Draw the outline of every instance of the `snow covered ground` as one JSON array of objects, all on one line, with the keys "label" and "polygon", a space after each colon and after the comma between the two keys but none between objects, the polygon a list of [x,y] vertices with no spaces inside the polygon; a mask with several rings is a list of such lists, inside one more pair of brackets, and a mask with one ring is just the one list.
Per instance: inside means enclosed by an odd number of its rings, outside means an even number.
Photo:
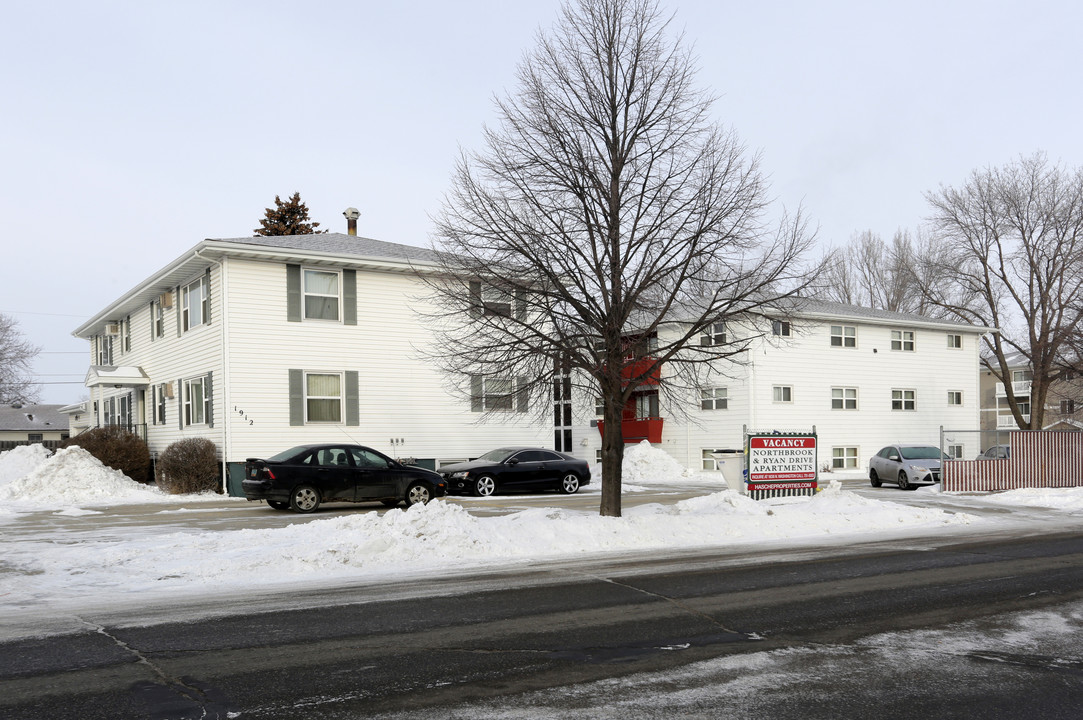
[{"label": "snow covered ground", "polygon": [[[1028,523],[1058,525],[1083,520],[1083,488],[1021,491],[981,496],[942,495],[934,487],[897,495],[900,502],[875,499],[842,489],[836,480],[814,497],[754,501],[731,490],[718,491],[719,475],[686,472],[662,452],[643,445],[628,449],[623,480],[629,493],[655,488],[703,488],[703,494],[673,503],[653,503],[627,508],[622,518],[602,518],[594,512],[546,506],[493,516],[472,513],[470,500],[442,500],[404,510],[366,507],[331,517],[314,519],[278,514],[291,522],[278,527],[209,529],[184,526],[184,514],[210,508],[249,513],[257,506],[218,495],[172,496],[131,481],[75,446],[51,455],[40,446],[21,447],[0,455],[0,537],[5,542],[0,564],[0,609],[36,608],[173,597],[203,593],[246,592],[296,583],[312,586],[503,567],[597,555],[697,549],[837,543],[888,537],[995,529],[998,523],[1020,522],[1015,515],[989,509],[1026,506]],[[148,512],[155,516],[170,515],[170,523],[109,524],[109,513],[126,504],[161,506]],[[57,518],[45,531],[39,529],[43,515]],[[597,483],[584,489],[597,494]]]}]

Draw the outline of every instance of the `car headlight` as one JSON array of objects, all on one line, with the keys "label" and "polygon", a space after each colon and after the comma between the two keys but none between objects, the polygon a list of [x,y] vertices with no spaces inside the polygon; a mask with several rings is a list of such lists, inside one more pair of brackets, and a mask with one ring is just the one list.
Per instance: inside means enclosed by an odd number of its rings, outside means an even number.
[{"label": "car headlight", "polygon": [[468,477],[469,473],[466,471],[461,471],[450,474],[450,479],[464,479]]},{"label": "car headlight", "polygon": [[930,470],[926,467],[920,466],[912,466],[912,469],[918,472],[924,473],[929,471]]}]

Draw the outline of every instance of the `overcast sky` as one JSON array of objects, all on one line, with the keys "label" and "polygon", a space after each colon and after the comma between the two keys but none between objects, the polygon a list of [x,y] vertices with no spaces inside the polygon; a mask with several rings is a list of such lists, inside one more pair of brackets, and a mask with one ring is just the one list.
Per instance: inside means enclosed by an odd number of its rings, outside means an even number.
[{"label": "overcast sky", "polygon": [[[228,2],[7,2],[0,34],[0,65],[4,70],[0,128],[0,200],[4,221],[0,312],[16,317],[24,334],[43,349],[34,368],[44,385],[43,402],[68,403],[81,399],[89,353],[70,333],[76,326],[204,238],[250,236],[273,199],[299,191],[322,228],[342,232],[346,206],[360,209],[359,234],[387,241],[425,246],[459,149],[479,149],[481,128],[494,120],[492,96],[513,89],[515,65],[557,15],[558,0],[423,2]],[[1072,168],[1083,165],[1083,99],[1078,35],[1083,24],[1083,2],[1041,0],[777,1],[674,0],[664,4],[700,58],[699,84],[718,96],[715,115],[761,157],[780,205],[805,207],[824,247],[841,245],[865,228],[889,238],[899,228],[916,229],[926,212],[923,192],[961,183],[971,171],[1039,151]]]}]

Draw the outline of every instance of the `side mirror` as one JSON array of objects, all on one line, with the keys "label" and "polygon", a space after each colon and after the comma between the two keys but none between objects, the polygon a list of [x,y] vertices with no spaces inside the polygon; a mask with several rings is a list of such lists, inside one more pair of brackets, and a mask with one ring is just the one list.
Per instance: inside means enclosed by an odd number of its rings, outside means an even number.
[{"label": "side mirror", "polygon": [[900,459],[898,455],[893,454],[889,456],[889,460],[898,462]]},{"label": "side mirror", "polygon": [[511,465],[515,465],[519,463],[519,459],[517,458],[512,458],[507,461],[507,464]]}]

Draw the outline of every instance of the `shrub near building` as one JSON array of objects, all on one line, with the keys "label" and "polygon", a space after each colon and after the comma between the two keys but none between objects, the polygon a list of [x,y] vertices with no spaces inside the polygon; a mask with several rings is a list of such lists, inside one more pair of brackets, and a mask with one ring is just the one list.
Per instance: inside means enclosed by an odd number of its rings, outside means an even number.
[{"label": "shrub near building", "polygon": [[150,456],[148,446],[142,438],[120,426],[103,426],[86,431],[64,442],[61,447],[79,446],[99,460],[102,464],[120,471],[132,480],[142,483],[150,483]]},{"label": "shrub near building", "polygon": [[156,482],[162,491],[172,494],[196,493],[209,491],[216,492],[220,489],[221,477],[216,445],[206,438],[189,438],[172,443],[161,454],[156,465]]}]

